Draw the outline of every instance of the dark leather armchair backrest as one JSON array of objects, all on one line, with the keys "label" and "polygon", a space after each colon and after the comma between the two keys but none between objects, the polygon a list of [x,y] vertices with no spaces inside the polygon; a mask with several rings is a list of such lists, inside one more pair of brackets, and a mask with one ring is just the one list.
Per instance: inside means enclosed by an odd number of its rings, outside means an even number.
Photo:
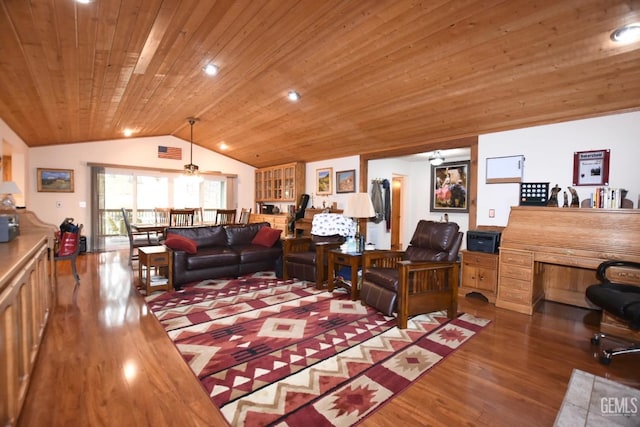
[{"label": "dark leather armchair backrest", "polygon": [[453,262],[457,260],[458,253],[462,242],[462,234],[459,230],[458,224],[451,222],[437,222],[424,220],[420,220],[417,226],[409,246],[405,252],[404,259],[411,261],[438,261]]}]

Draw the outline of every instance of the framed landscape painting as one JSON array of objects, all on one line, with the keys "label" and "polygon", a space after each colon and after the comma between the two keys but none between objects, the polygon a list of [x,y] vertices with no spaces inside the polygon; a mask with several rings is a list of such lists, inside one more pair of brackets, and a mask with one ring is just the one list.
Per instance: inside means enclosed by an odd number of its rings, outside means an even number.
[{"label": "framed landscape painting", "polygon": [[41,168],[37,168],[37,192],[74,192],[74,169],[63,169]]},{"label": "framed landscape painting", "polygon": [[333,168],[325,168],[321,169],[316,169],[316,195],[330,195],[333,193],[332,184],[332,180]]},{"label": "framed landscape painting", "polygon": [[431,166],[432,187],[430,209],[431,212],[456,212],[465,213],[469,212],[468,199],[469,175],[469,161],[460,161],[456,162],[444,163],[438,166]]},{"label": "framed landscape painting", "polygon": [[336,172],[336,193],[346,193],[355,192],[355,170],[347,170],[345,171],[340,171]]}]

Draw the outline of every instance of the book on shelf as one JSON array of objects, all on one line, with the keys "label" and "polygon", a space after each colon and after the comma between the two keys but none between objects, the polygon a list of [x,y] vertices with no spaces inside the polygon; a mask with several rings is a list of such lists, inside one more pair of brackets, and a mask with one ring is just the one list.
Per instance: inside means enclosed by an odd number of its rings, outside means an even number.
[{"label": "book on shelf", "polygon": [[621,208],[623,199],[622,194],[623,189],[618,188],[606,187],[597,187],[591,195],[591,208],[614,209]]}]

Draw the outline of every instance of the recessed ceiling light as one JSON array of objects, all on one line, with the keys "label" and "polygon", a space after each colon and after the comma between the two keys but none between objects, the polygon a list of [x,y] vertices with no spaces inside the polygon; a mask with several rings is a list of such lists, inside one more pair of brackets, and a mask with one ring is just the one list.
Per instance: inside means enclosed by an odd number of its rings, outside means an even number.
[{"label": "recessed ceiling light", "polygon": [[76,0],[77,3],[86,4],[92,3],[90,2],[93,0]]},{"label": "recessed ceiling light", "polygon": [[287,96],[289,100],[294,102],[299,100],[300,99],[300,95],[298,92],[294,91],[289,91]]},{"label": "recessed ceiling light", "polygon": [[230,147],[224,142],[222,142],[219,144],[219,148],[222,150],[226,150]]},{"label": "recessed ceiling light", "polygon": [[622,43],[629,43],[640,40],[640,23],[632,23],[619,28],[614,31],[610,36],[612,41]]},{"label": "recessed ceiling light", "polygon": [[125,128],[123,131],[123,133],[125,137],[129,137],[133,134],[133,130],[128,128]]},{"label": "recessed ceiling light", "polygon": [[218,73],[219,69],[216,65],[212,64],[207,64],[203,69],[203,70],[207,75],[212,76],[216,75]]}]

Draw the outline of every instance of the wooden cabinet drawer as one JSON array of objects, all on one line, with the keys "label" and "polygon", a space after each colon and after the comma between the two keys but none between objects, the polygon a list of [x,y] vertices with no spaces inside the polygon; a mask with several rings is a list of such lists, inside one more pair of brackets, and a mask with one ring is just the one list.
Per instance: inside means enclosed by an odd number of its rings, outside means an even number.
[{"label": "wooden cabinet drawer", "polygon": [[463,251],[463,263],[468,265],[482,267],[497,270],[498,262],[498,256],[493,254],[475,253],[467,251]]},{"label": "wooden cabinet drawer", "polygon": [[164,264],[168,265],[170,257],[170,253],[166,253],[162,254],[156,254],[152,255],[149,257],[151,262],[156,265]]},{"label": "wooden cabinet drawer", "polygon": [[500,255],[500,264],[502,265],[506,264],[523,266],[524,267],[531,267],[533,263],[533,253],[530,252],[506,250],[501,250]]},{"label": "wooden cabinet drawer", "polygon": [[499,294],[498,298],[502,301],[514,303],[524,304],[531,305],[531,297],[525,292],[513,289],[506,289],[502,287],[499,290]]},{"label": "wooden cabinet drawer", "polygon": [[333,255],[333,259],[334,263],[344,265],[350,265],[350,262],[351,256],[350,256],[343,254],[339,254],[334,252]]},{"label": "wooden cabinet drawer", "polygon": [[500,270],[500,277],[512,278],[527,281],[531,281],[533,277],[533,272],[532,268],[528,268],[511,265],[502,264]]},{"label": "wooden cabinet drawer", "polygon": [[528,281],[520,280],[512,278],[501,276],[500,281],[500,293],[504,289],[520,292],[522,292],[528,295],[531,294],[531,283]]}]

